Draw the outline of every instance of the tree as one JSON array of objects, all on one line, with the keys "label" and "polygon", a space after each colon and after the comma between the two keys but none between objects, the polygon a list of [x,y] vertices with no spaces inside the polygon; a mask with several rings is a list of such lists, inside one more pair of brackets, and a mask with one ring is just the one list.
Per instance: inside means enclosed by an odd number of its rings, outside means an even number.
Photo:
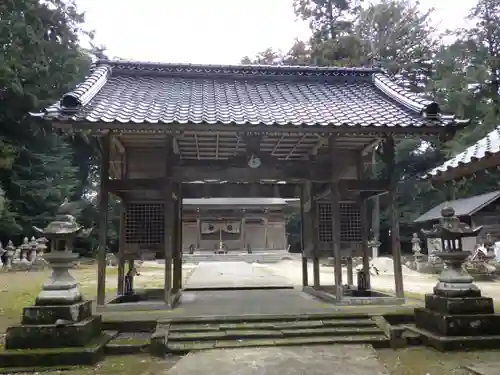
[{"label": "tree", "polygon": [[425,12],[421,12],[419,3],[409,0],[383,0],[379,3],[373,4],[361,10],[359,19],[355,24],[355,32],[360,42],[360,65],[368,65],[375,61],[381,65],[388,73],[399,79],[401,83],[405,84],[414,91],[424,92],[432,75],[432,60],[439,44],[433,36],[436,30],[430,23],[431,10]]},{"label": "tree", "polygon": [[[54,135],[48,124],[35,121],[29,114],[56,102],[64,92],[71,90],[77,82],[81,81],[88,70],[91,59],[88,53],[79,46],[79,35],[84,31],[80,28],[84,17],[77,12],[74,0],[20,0],[0,2],[0,44],[2,51],[0,55],[0,161],[8,161],[8,167],[0,166],[0,182],[4,189],[8,205],[16,214],[24,234],[28,234],[33,224],[44,225],[53,215],[61,200],[77,191],[78,182],[85,179],[76,179],[77,171],[72,162],[74,151],[65,138]],[[4,233],[4,227],[0,227],[0,236],[10,236],[16,233]]]},{"label": "tree", "polygon": [[476,4],[470,11],[469,20],[476,22],[471,28],[448,32],[451,34],[456,35],[457,39],[452,45],[443,47],[437,58],[437,71],[435,83],[435,89],[443,97],[447,97],[446,104],[450,109],[462,114],[473,121],[474,125],[467,128],[463,131],[451,142],[447,146],[449,153],[453,154],[462,150],[469,145],[484,137],[487,133],[500,124],[500,0],[478,0]]}]

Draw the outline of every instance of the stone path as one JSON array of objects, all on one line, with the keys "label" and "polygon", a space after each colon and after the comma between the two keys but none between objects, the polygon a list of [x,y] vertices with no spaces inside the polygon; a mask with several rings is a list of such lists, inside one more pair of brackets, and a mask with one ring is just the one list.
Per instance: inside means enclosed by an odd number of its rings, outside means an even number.
[{"label": "stone path", "polygon": [[185,289],[200,288],[209,288],[260,287],[280,287],[293,285],[290,281],[270,270],[263,267],[257,267],[252,264],[244,262],[200,262],[187,281]]},{"label": "stone path", "polygon": [[476,364],[478,365],[468,366],[467,367],[468,370],[472,371],[473,374],[482,375],[496,375],[500,374],[500,364]]},{"label": "stone path", "polygon": [[324,303],[303,292],[297,290],[271,289],[267,290],[245,290],[203,291],[183,292],[179,309],[179,314],[189,316],[211,315],[230,316],[253,314],[300,314],[329,312],[337,310],[334,305]]},{"label": "stone path", "polygon": [[163,374],[168,375],[196,375],[201,374],[236,375],[326,375],[389,375],[384,366],[378,361],[375,351],[370,346],[358,345],[340,345],[336,346],[283,347],[249,348],[192,352],[184,357],[172,368]]}]

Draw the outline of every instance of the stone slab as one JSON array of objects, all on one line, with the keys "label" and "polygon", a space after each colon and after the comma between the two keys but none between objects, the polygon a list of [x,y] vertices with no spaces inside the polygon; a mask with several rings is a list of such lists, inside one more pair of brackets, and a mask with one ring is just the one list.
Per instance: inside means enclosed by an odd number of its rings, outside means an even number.
[{"label": "stone slab", "polygon": [[7,329],[5,340],[5,349],[27,349],[50,348],[75,347],[83,347],[100,334],[102,317],[98,316],[93,316],[80,322],[59,326],[54,324],[40,325],[28,325],[12,326]]},{"label": "stone slab", "polygon": [[103,358],[105,345],[116,335],[116,332],[110,333],[103,333],[95,338],[84,347],[76,347],[60,349],[60,348],[31,349],[19,350],[0,350],[0,373],[13,373],[9,368],[22,367],[29,367],[31,372],[36,372],[38,367],[72,365],[92,365]]},{"label": "stone slab", "polygon": [[412,326],[407,326],[408,330],[419,335],[420,339],[423,344],[444,352],[449,351],[463,351],[481,349],[497,349],[500,345],[500,335],[476,336],[449,336],[449,337],[437,335],[424,329]]},{"label": "stone slab", "polygon": [[292,286],[288,280],[271,272],[271,271],[263,267],[244,262],[200,262],[189,278],[184,286],[185,289],[218,288],[255,287],[270,287],[274,286],[279,287],[288,286]]},{"label": "stone slab", "polygon": [[230,375],[274,375],[278,374],[295,375],[389,375],[384,366],[378,361],[375,351],[371,346],[363,345],[337,345],[333,346],[283,347],[248,348],[230,349],[217,349],[190,353],[184,357],[171,369],[162,373],[164,375],[203,375],[207,374]]},{"label": "stone slab", "polygon": [[77,322],[89,318],[92,314],[92,301],[85,301],[73,305],[63,306],[65,305],[47,306],[31,306],[23,308],[22,325],[31,324],[55,324],[58,319]]},{"label": "stone slab", "polygon": [[427,309],[444,314],[493,314],[494,312],[493,298],[481,297],[449,298],[431,294],[425,294],[425,305]]},{"label": "stone slab", "polygon": [[477,364],[470,366],[466,366],[466,368],[474,374],[477,375],[496,375],[500,374],[500,363],[496,363],[498,364]]},{"label": "stone slab", "polygon": [[415,318],[416,326],[442,336],[465,336],[500,335],[500,315],[494,314],[473,314],[447,315],[443,314],[423,308],[417,308],[415,311]]}]

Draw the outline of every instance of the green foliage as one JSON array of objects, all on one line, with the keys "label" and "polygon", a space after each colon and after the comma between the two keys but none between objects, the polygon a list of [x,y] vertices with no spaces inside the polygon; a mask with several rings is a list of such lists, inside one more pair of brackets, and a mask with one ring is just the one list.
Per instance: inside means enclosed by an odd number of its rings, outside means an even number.
[{"label": "green foliage", "polygon": [[[403,232],[421,214],[446,199],[450,189],[457,198],[498,189],[498,173],[490,172],[470,181],[463,181],[448,189],[433,187],[419,178],[423,173],[475,142],[500,124],[500,0],[478,0],[470,12],[471,28],[452,30],[441,36],[431,24],[432,10],[424,12],[417,1],[407,0],[384,0],[367,4],[358,1],[340,0],[294,0],[294,9],[298,17],[309,22],[311,33],[310,39],[306,42],[296,41],[289,53],[283,54],[269,49],[250,62],[282,63],[286,61],[292,63],[334,66],[363,66],[380,65],[402,84],[438,102],[445,112],[456,114],[460,118],[471,119],[471,124],[445,144],[434,138],[422,139],[403,139],[398,142],[397,147],[395,172],[400,181],[398,185],[398,201]],[[389,173],[378,155],[376,161],[376,173],[380,175]],[[382,228],[387,226],[387,212],[381,212]],[[451,44],[442,44],[444,37],[453,39]]]},{"label": "green foliage", "polygon": [[[88,199],[90,204],[79,219],[88,227],[96,224],[94,201],[90,198],[97,178],[93,145],[83,135],[61,136],[53,133],[49,124],[38,121],[30,114],[58,101],[63,93],[70,91],[87,74],[93,55],[104,57],[104,48],[95,46],[92,51],[81,49],[79,35],[86,35],[92,38],[92,34],[82,29],[83,15],[78,12],[74,0],[11,0],[0,2],[0,100],[0,184],[2,188],[0,211],[0,237],[4,240],[32,234],[32,225],[44,227],[53,218],[57,208],[65,197],[71,199]],[[92,250],[92,243],[86,243],[86,251]]]}]

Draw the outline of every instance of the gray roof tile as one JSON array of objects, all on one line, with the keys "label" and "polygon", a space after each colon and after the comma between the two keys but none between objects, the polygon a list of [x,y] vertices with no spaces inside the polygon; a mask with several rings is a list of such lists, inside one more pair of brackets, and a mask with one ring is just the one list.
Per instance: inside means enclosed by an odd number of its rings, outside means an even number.
[{"label": "gray roof tile", "polygon": [[[470,167],[487,157],[500,153],[500,126],[480,140],[443,164],[429,171],[424,177],[427,178],[438,177],[444,173],[451,172],[456,169],[466,167]],[[477,168],[470,168],[471,171]]]},{"label": "gray roof tile", "polygon": [[308,67],[180,65],[114,61],[102,61],[95,64],[87,79],[74,90],[64,96],[59,103],[46,109],[45,117],[54,120],[115,123],[181,124],[186,123],[205,124],[237,124],[351,126],[423,127],[449,125],[457,122],[454,117],[441,114],[437,103],[426,100],[396,84],[380,70],[360,68],[330,68]]},{"label": "gray roof tile", "polygon": [[456,216],[469,216],[475,213],[489,204],[500,198],[500,191],[494,191],[488,193],[461,199],[441,203],[416,219],[413,223],[421,223],[439,219],[441,218],[441,209],[446,206],[451,206],[455,211]]}]

